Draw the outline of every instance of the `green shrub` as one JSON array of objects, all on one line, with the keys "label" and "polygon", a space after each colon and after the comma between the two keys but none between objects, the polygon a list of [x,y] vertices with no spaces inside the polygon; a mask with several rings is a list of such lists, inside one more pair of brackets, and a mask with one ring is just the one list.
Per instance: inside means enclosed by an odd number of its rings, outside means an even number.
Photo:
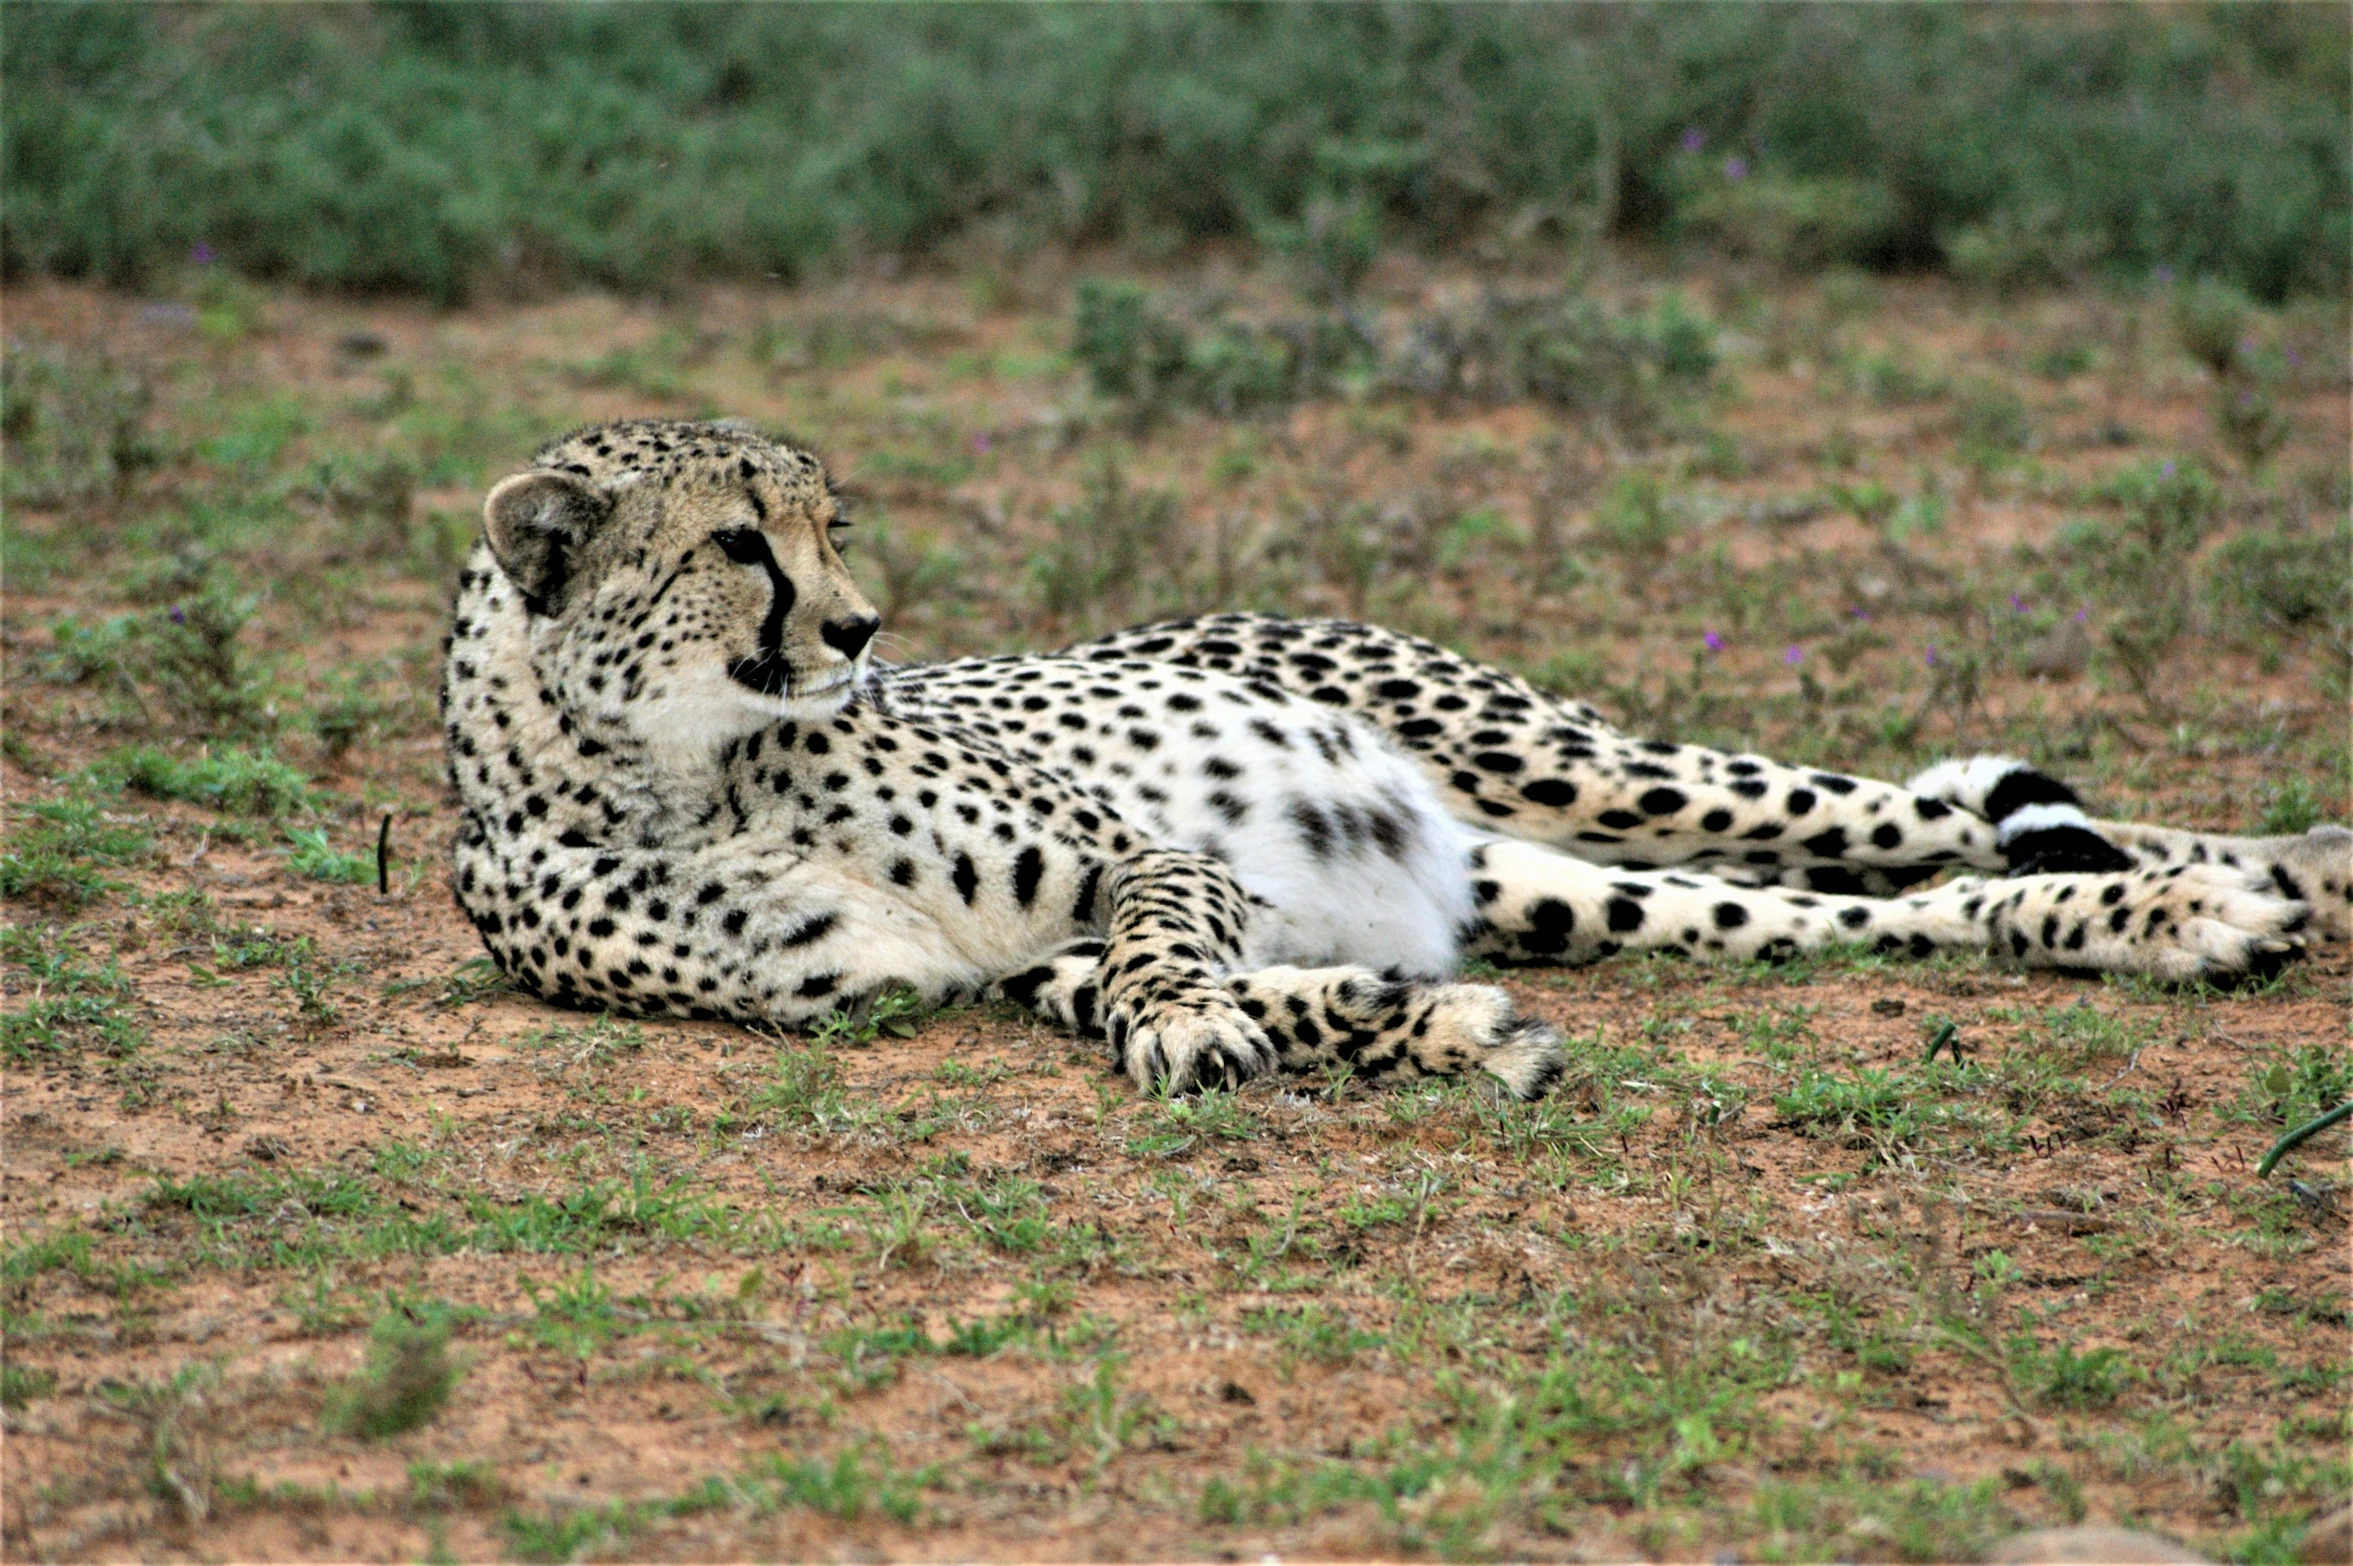
[{"label": "green shrub", "polygon": [[1749,172],[1742,160],[1727,160],[1737,179],[1714,171],[1691,173],[1677,193],[1674,210],[1676,230],[1737,258],[1753,257],[1804,270],[1875,259],[1893,246],[1901,213],[1896,195],[1884,185],[1866,179]]},{"label": "green shrub", "polygon": [[373,853],[348,853],[335,849],[329,842],[326,827],[288,831],[287,836],[293,845],[288,858],[289,868],[302,875],[336,884],[363,885],[377,881],[377,862]]},{"label": "green shrub", "polygon": [[2299,532],[2258,528],[2227,539],[2213,552],[2207,580],[2208,597],[2229,620],[2245,628],[2266,630],[2343,628],[2353,623],[2353,584],[2344,567],[2353,553],[2353,524],[2340,519],[2332,530]]},{"label": "green shrub", "polygon": [[1108,459],[1087,476],[1080,503],[1055,510],[1053,542],[1031,563],[1043,607],[1052,615],[1108,615],[1142,599],[1147,602],[1171,586],[1167,569],[1147,573],[1146,566],[1177,543],[1177,501],[1173,493],[1132,488],[1116,461]]},{"label": "green shrub", "polygon": [[435,1418],[463,1373],[447,1352],[451,1326],[444,1312],[432,1312],[421,1318],[397,1308],[379,1317],[371,1331],[368,1358],[363,1369],[331,1392],[325,1409],[328,1428],[366,1440],[379,1440],[413,1430]]},{"label": "green shrub", "polygon": [[1158,311],[1146,289],[1126,281],[1086,280],[1077,285],[1073,354],[1100,396],[1153,400],[1184,366],[1186,348],[1182,333]]},{"label": "green shrub", "polygon": [[126,786],[156,798],[189,802],[241,815],[275,817],[319,808],[324,802],[303,772],[264,751],[254,752],[231,746],[209,755],[187,760],[150,746],[116,750],[89,769],[94,780],[113,786]]},{"label": "green shrub", "polygon": [[2346,15],[2334,7],[2107,8],[2066,16],[2010,7],[1057,7],[226,5],[203,8],[45,5],[16,8],[0,47],[6,161],[0,263],[154,287],[182,282],[209,334],[243,330],[219,268],[313,284],[414,291],[439,299],[563,280],[652,289],[689,275],[790,276],[855,255],[923,250],[979,217],[1028,238],[1178,242],[1257,236],[1296,250],[1337,304],[1382,241],[1443,241],[1547,211],[1571,231],[1682,234],[1788,260],[1950,265],[2001,282],[2096,269],[2221,277],[2260,299],[2342,291],[2347,278]]},{"label": "green shrub", "polygon": [[205,734],[264,733],[271,725],[267,688],[240,639],[260,600],[236,594],[217,580],[141,623],[133,671],[154,687],[175,720]]},{"label": "green shrub", "polygon": [[144,380],[104,359],[12,341],[0,357],[0,434],[6,438],[5,495],[12,503],[33,506],[83,505],[116,500],[141,471],[158,463],[161,453],[143,427],[153,395]]},{"label": "green shrub", "polygon": [[2242,291],[2224,282],[2203,278],[2180,288],[2173,296],[2170,308],[2173,325],[2184,349],[2219,378],[2232,373],[2253,317],[2252,304]]}]

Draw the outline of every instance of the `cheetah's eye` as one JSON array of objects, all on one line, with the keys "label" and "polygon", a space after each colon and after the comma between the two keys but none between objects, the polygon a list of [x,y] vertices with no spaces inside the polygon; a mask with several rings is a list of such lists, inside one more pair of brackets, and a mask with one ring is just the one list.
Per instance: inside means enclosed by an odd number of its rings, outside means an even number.
[{"label": "cheetah's eye", "polygon": [[743,565],[762,565],[772,558],[764,537],[758,530],[737,528],[724,530],[714,534],[711,541],[719,547],[731,561]]},{"label": "cheetah's eye", "polygon": [[850,542],[851,524],[845,520],[835,520],[827,525],[826,538],[837,553],[845,552]]}]

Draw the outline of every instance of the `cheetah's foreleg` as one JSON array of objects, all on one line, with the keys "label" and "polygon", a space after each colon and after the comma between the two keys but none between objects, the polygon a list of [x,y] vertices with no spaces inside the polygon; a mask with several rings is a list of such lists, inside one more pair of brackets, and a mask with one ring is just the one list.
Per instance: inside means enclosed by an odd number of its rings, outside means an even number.
[{"label": "cheetah's foreleg", "polygon": [[1226,982],[1246,1013],[1266,1030],[1286,1068],[1295,1071],[1329,1065],[1349,1066],[1359,1076],[1456,1077],[1482,1072],[1492,1075],[1517,1099],[1539,1097],[1564,1070],[1560,1034],[1545,1022],[1520,1016],[1508,995],[1494,986],[1391,981],[1354,966],[1310,969],[1284,966],[1233,975]]},{"label": "cheetah's foreleg", "polygon": [[1151,849],[1119,865],[1110,876],[1111,928],[1100,963],[1104,1027],[1116,1062],[1142,1090],[1180,1090],[1199,1085],[1234,1085],[1274,1068],[1274,1046],[1221,982],[1239,964],[1250,915],[1249,897],[1222,862],[1203,854]]},{"label": "cheetah's foreleg", "polygon": [[[1392,981],[1359,967],[1304,968],[1277,966],[1228,975],[1222,982],[1247,1017],[1260,1026],[1286,1071],[1343,1065],[1362,1078],[1448,1076],[1487,1072],[1519,1099],[1538,1097],[1563,1069],[1559,1034],[1545,1023],[1521,1017],[1504,991],[1490,986]],[[1084,1036],[1101,1037],[1105,1031],[1101,998],[1105,942],[1082,938],[998,984],[999,994]]]}]

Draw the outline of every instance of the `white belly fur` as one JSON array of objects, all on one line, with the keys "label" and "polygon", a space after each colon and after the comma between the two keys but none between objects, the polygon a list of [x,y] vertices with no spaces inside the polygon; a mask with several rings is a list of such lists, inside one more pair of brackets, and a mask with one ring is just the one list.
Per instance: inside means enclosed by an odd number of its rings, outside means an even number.
[{"label": "white belly fur", "polygon": [[[1222,784],[1181,763],[1141,768],[1142,777],[1090,773],[1125,818],[1147,826],[1168,846],[1212,853],[1224,860],[1244,887],[1270,904],[1254,925],[1249,953],[1254,964],[1355,964],[1419,976],[1451,975],[1458,958],[1460,933],[1476,911],[1466,858],[1475,836],[1449,815],[1417,765],[1389,749],[1379,733],[1349,715],[1297,706],[1265,714],[1293,740],[1286,748],[1252,747],[1243,778]],[[1347,751],[1329,757],[1310,735],[1346,727]],[[1233,823],[1210,800],[1220,790],[1247,803],[1245,819]],[[1148,801],[1138,787],[1153,786],[1169,798]]]}]

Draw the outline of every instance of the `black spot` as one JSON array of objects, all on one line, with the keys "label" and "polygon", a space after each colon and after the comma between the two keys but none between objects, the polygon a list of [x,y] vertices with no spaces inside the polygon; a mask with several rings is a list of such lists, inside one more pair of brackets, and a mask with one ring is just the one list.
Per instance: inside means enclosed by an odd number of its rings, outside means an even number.
[{"label": "black spot", "polygon": [[1613,933],[1625,933],[1640,929],[1644,921],[1643,911],[1639,903],[1630,898],[1619,897],[1610,899],[1606,905],[1607,926]]},{"label": "black spot", "polygon": [[1293,800],[1287,812],[1299,831],[1310,856],[1320,861],[1330,857],[1333,846],[1333,831],[1322,812],[1311,802],[1304,800]]},{"label": "black spot", "polygon": [[1510,752],[1488,750],[1478,752],[1471,757],[1472,762],[1482,770],[1502,774],[1510,774],[1522,770],[1525,761],[1519,756]]},{"label": "black spot", "polygon": [[1521,946],[1532,954],[1545,955],[1561,953],[1567,949],[1574,930],[1575,916],[1569,904],[1558,899],[1544,898],[1532,905],[1526,913],[1529,929],[1519,937]]},{"label": "black spot", "polygon": [[1715,905],[1712,914],[1715,927],[1720,930],[1732,930],[1747,925],[1750,917],[1748,910],[1740,904],[1727,901]]},{"label": "black spot", "polygon": [[1848,850],[1848,839],[1844,828],[1833,827],[1802,841],[1801,846],[1809,853],[1822,858],[1836,859],[1843,856]]},{"label": "black spot", "polygon": [[1700,823],[1703,831],[1714,834],[1721,834],[1729,830],[1734,821],[1733,813],[1722,809],[1716,809],[1705,814]]},{"label": "black spot", "polygon": [[1680,810],[1689,802],[1687,796],[1679,790],[1667,787],[1657,787],[1644,792],[1638,801],[1639,808],[1648,816],[1670,815]]},{"label": "black spot", "polygon": [[1618,830],[1625,830],[1641,825],[1644,818],[1633,812],[1620,809],[1614,809],[1600,814],[1598,821],[1604,826]]},{"label": "black spot", "polygon": [[1041,851],[1034,844],[1023,848],[1016,861],[1013,878],[1014,897],[1019,906],[1028,908],[1034,900],[1045,867]]},{"label": "black spot", "polygon": [[1578,791],[1573,783],[1560,779],[1546,778],[1533,780],[1523,785],[1520,791],[1523,797],[1538,805],[1560,808],[1574,804],[1578,796]]},{"label": "black spot", "polygon": [[779,949],[790,950],[813,944],[829,933],[837,924],[838,916],[830,911],[813,917],[779,939],[778,943]]},{"label": "black spot", "polygon": [[1800,816],[1809,813],[1817,804],[1817,797],[1812,791],[1804,789],[1793,789],[1786,798],[1786,809],[1792,816]]},{"label": "black spot", "polygon": [[1892,850],[1902,842],[1901,830],[1891,823],[1884,823],[1872,832],[1870,840],[1875,847],[1884,850]]},{"label": "black spot", "polygon": [[979,880],[976,869],[969,853],[960,851],[955,858],[951,880],[964,903],[970,905],[974,900]]}]

